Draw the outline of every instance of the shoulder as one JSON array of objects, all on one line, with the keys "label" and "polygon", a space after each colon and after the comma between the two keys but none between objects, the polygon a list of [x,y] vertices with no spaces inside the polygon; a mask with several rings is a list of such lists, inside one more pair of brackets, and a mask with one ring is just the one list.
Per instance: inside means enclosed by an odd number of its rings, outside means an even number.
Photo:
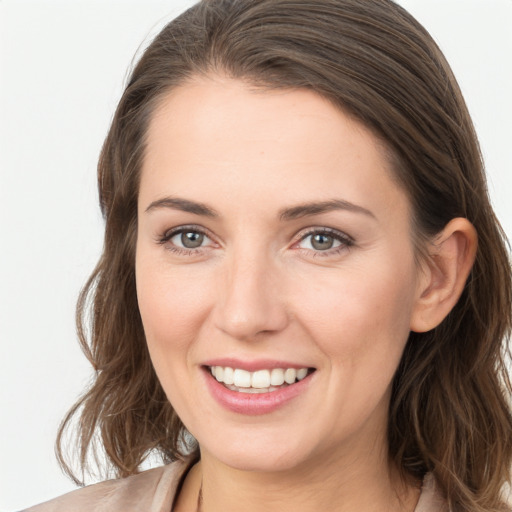
[{"label": "shoulder", "polygon": [[106,481],[76,490],[39,505],[27,509],[22,512],[118,512],[149,512],[165,510],[170,510],[178,487],[184,474],[191,465],[191,461],[176,461],[171,464],[142,472],[126,478]]}]

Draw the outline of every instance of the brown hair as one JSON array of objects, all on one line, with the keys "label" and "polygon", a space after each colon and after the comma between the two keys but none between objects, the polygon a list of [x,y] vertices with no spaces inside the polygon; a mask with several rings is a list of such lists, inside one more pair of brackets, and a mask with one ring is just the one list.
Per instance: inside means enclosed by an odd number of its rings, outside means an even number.
[{"label": "brown hair", "polygon": [[[475,227],[480,241],[476,261],[459,302],[438,328],[426,333],[411,333],[394,381],[388,430],[390,456],[405,473],[420,477],[429,471],[433,472],[453,511],[473,512],[507,510],[499,492],[508,479],[512,457],[512,420],[509,400],[512,390],[505,363],[511,326],[511,275],[504,235],[489,203],[480,151],[470,116],[448,64],[427,31],[403,9],[390,0],[203,0],[167,25],[146,50],[133,71],[117,109],[99,161],[98,176],[101,208],[106,221],[104,251],[78,302],[77,319],[82,347],[95,370],[95,381],[64,419],[57,442],[60,463],[71,473],[62,456],[63,433],[73,417],[79,413],[78,432],[82,471],[97,438],[119,477],[135,473],[147,455],[158,453],[166,463],[182,456],[185,451],[195,449],[160,386],[149,357],[137,303],[134,269],[138,184],[148,122],[162,95],[198,74],[221,73],[265,88],[307,88],[325,97],[363,123],[385,141],[395,160],[396,177],[410,198],[419,241],[431,238],[455,217],[467,217]],[[89,304],[91,332],[86,330]]]}]

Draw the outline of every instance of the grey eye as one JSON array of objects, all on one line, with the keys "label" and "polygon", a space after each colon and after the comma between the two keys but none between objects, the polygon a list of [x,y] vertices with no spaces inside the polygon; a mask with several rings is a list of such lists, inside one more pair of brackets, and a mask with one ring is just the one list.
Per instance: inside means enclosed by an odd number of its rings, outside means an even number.
[{"label": "grey eye", "polygon": [[192,249],[200,247],[203,244],[205,237],[202,233],[191,231],[188,232],[183,232],[177,236],[179,236],[180,244],[176,245],[181,245],[185,248]]},{"label": "grey eye", "polygon": [[319,251],[331,249],[334,245],[335,239],[331,236],[324,234],[316,234],[311,236],[311,245],[314,249]]},{"label": "grey eye", "polygon": [[306,236],[300,241],[299,246],[302,248],[318,252],[327,251],[344,245],[348,246],[350,245],[349,240],[344,240],[341,235],[330,234],[326,232],[319,232],[315,233],[312,233]]}]

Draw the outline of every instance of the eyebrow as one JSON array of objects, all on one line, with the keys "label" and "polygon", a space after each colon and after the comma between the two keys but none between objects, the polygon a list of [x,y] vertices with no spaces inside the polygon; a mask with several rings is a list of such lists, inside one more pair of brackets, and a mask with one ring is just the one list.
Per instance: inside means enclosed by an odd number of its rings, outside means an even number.
[{"label": "eyebrow", "polygon": [[343,210],[366,215],[375,218],[375,215],[369,210],[363,207],[344,200],[337,199],[327,200],[329,201],[307,203],[281,210],[279,217],[284,221],[292,220],[308,216],[318,215],[324,213],[336,210]]},{"label": "eyebrow", "polygon": [[[288,221],[308,216],[312,216],[337,210],[343,210],[366,215],[375,218],[375,215],[369,210],[363,207],[344,200],[336,199],[326,201],[306,203],[299,205],[282,209],[279,214],[280,221]],[[146,212],[162,208],[170,208],[212,218],[220,217],[217,211],[203,203],[175,197],[165,197],[154,201],[146,208]]]},{"label": "eyebrow", "polygon": [[185,199],[173,197],[165,197],[152,202],[146,209],[145,212],[149,212],[156,209],[165,208],[169,208],[179,210],[198,215],[214,218],[219,216],[216,211],[203,203],[192,201]]}]

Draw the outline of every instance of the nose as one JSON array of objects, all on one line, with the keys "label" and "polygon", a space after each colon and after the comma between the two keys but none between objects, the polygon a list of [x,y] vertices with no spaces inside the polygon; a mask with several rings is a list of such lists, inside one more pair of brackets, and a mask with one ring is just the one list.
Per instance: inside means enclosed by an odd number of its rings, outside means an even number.
[{"label": "nose", "polygon": [[217,328],[235,339],[249,341],[260,337],[264,334],[268,335],[282,331],[288,324],[289,319],[284,297],[283,280],[277,264],[271,262],[269,258],[251,256],[240,254],[228,259],[219,286],[218,295],[219,299],[216,305],[215,320]]}]

